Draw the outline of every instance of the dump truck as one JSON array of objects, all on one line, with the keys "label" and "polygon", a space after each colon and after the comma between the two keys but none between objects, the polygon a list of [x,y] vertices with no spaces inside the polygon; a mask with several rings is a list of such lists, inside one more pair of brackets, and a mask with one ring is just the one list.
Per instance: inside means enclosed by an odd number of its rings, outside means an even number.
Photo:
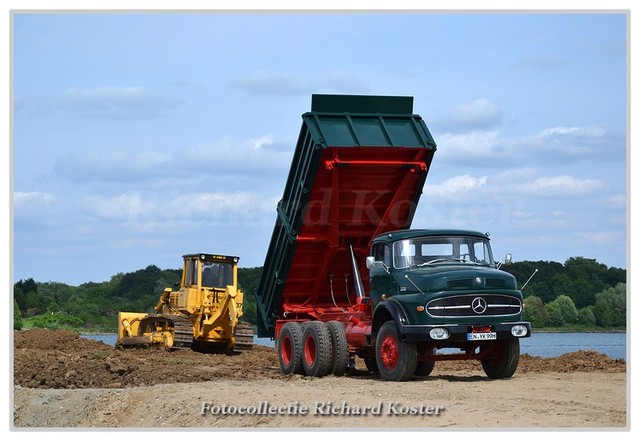
[{"label": "dump truck", "polygon": [[231,256],[200,253],[184,255],[180,288],[176,292],[169,288],[165,288],[155,308],[155,313],[118,312],[118,337],[115,345],[119,348],[142,347],[159,347],[167,349],[188,348],[204,352],[238,352],[251,350],[253,346],[253,328],[249,323],[238,321],[243,314],[243,293],[238,287],[237,268],[239,257]]},{"label": "dump truck", "polygon": [[312,376],[342,375],[354,368],[356,357],[362,358],[367,369],[390,381],[403,381],[430,374],[437,360],[480,360],[486,374],[493,379],[513,376],[519,360],[519,340],[532,334],[530,324],[522,320],[523,300],[514,277],[500,269],[493,257],[488,234],[474,231],[410,228],[437,147],[423,119],[413,112],[413,97],[397,96],[312,95],[311,111],[302,114],[302,125],[282,198],[276,208],[276,219],[257,294],[258,336],[274,338],[282,373]]}]

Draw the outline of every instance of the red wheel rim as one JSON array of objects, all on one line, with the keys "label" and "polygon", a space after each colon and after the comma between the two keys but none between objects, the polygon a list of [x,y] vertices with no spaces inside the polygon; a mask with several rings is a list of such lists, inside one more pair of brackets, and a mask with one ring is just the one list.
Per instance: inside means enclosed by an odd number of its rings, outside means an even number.
[{"label": "red wheel rim", "polygon": [[312,366],[315,362],[316,358],[316,348],[315,339],[310,335],[305,341],[304,350],[304,354],[305,360],[308,366]]},{"label": "red wheel rim", "polygon": [[281,354],[283,363],[287,366],[291,365],[292,357],[292,344],[291,339],[287,336],[283,338],[283,339],[281,347]]},{"label": "red wheel rim", "polygon": [[396,366],[398,362],[399,356],[399,351],[397,343],[395,339],[391,336],[386,336],[383,340],[380,348],[380,352],[381,360],[384,366],[388,370],[393,370]]}]

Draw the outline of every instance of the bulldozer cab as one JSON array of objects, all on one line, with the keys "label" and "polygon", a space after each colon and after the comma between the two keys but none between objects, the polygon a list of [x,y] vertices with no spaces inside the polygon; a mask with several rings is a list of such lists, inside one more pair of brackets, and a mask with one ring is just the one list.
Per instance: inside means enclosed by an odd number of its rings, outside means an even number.
[{"label": "bulldozer cab", "polygon": [[182,286],[191,288],[200,287],[225,289],[228,286],[237,287],[237,263],[239,259],[233,256],[226,256],[206,254],[184,255],[184,266]]}]

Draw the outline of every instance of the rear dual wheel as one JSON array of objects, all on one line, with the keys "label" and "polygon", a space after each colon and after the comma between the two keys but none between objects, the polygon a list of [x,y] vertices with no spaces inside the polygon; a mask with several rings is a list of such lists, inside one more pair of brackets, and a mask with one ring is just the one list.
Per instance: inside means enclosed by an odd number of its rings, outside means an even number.
[{"label": "rear dual wheel", "polygon": [[344,326],[338,321],[325,322],[315,321],[310,321],[303,324],[292,322],[284,323],[278,339],[278,355],[282,371],[286,374],[302,374],[320,377],[330,374],[341,376],[347,371],[349,356]]},{"label": "rear dual wheel", "polygon": [[336,376],[341,376],[345,374],[348,368],[349,360],[349,355],[348,344],[346,338],[345,328],[343,324],[338,321],[330,321],[326,323],[331,337],[332,347],[332,356],[331,373]]},{"label": "rear dual wheel", "polygon": [[286,322],[283,326],[280,332],[277,343],[278,355],[281,369],[284,374],[302,374],[304,371],[301,363],[302,345],[302,337],[303,329],[300,323],[294,322]]},{"label": "rear dual wheel", "polygon": [[302,364],[305,374],[308,376],[322,377],[328,374],[331,368],[332,342],[328,327],[323,322],[313,321],[306,324],[303,336],[303,341]]}]

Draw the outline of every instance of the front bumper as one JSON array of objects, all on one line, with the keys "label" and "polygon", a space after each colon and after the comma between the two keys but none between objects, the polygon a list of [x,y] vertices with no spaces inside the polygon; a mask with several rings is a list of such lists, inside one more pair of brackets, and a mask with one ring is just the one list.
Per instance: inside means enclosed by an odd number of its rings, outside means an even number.
[{"label": "front bumper", "polygon": [[[467,342],[467,334],[472,331],[472,327],[477,325],[462,324],[426,325],[413,325],[399,324],[399,330],[403,340],[414,342],[437,342],[441,343],[452,342]],[[531,326],[529,322],[506,322],[508,323],[491,324],[491,331],[496,332],[496,340],[504,340],[518,338],[525,338],[531,336]],[[430,331],[435,328],[445,328],[449,333],[449,337],[444,340],[436,340],[431,338]],[[516,325],[526,326],[527,334],[519,337],[512,336],[511,329]],[[481,326],[490,326],[483,324],[477,324]]]}]

